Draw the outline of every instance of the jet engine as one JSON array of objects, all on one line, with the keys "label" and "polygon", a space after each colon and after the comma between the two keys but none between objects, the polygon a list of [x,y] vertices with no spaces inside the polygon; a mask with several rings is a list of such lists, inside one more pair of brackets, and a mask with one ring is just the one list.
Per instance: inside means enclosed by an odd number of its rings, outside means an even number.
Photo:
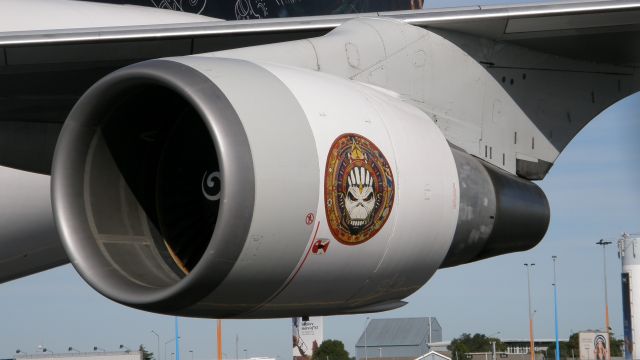
[{"label": "jet engine", "polygon": [[[459,150],[452,149],[430,117],[391,92],[339,77],[293,67],[235,59],[191,56],[147,61],[118,70],[98,82],[81,97],[70,114],[59,137],[53,162],[52,187],[54,217],[69,258],[82,277],[100,293],[124,305],[155,312],[197,317],[266,317],[324,315],[388,310],[404,304],[401,300],[421,287],[437,269],[535,245],[545,232],[549,215],[545,197],[537,186],[484,164]],[[512,243],[509,223],[515,218],[538,231]]]}]

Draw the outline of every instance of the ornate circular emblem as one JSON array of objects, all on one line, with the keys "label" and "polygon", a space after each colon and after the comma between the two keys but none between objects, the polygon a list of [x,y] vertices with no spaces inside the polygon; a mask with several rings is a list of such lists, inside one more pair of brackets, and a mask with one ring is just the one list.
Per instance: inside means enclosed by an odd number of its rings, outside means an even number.
[{"label": "ornate circular emblem", "polygon": [[325,174],[325,186],[324,191],[326,216],[330,230],[335,239],[346,245],[354,245],[362,243],[373,237],[383,226],[390,215],[394,199],[394,181],[390,166],[381,151],[368,139],[360,135],[348,133],[340,136],[333,142],[327,158]]}]

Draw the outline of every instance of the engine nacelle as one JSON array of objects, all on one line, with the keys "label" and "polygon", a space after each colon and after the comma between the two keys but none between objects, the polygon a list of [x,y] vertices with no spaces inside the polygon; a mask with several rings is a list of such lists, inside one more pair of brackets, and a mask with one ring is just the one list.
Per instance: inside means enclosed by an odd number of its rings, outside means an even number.
[{"label": "engine nacelle", "polygon": [[70,260],[85,280],[105,296],[126,305],[155,312],[204,317],[266,317],[340,314],[386,310],[402,305],[401,300],[422,286],[441,264],[450,247],[457,225],[460,194],[456,165],[449,145],[432,120],[424,113],[398,99],[394,94],[360,83],[303,69],[231,59],[193,56],[144,62],[118,70],[97,83],[80,99],[69,116],[60,137],[54,158],[52,191],[55,218]]}]

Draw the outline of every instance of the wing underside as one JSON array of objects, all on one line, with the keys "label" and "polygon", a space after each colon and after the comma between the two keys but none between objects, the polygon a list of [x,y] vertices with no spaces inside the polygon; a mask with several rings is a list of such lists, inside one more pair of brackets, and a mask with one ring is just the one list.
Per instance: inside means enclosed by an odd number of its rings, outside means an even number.
[{"label": "wing underside", "polygon": [[[591,2],[504,6],[488,6],[363,14],[357,16],[392,18],[433,31],[457,45],[486,68],[513,98],[550,144],[549,149],[532,149],[526,154],[514,147],[506,148],[504,152],[520,158],[520,165],[507,169],[529,179],[542,178],[559,153],[580,129],[597,114],[616,101],[638,90],[638,70],[640,59],[640,1],[597,1]],[[58,133],[70,109],[82,93],[97,80],[117,68],[146,59],[194,54],[322,36],[357,15],[337,15],[316,17],[222,22],[218,21],[171,24],[9,32],[0,33],[0,164],[39,173],[48,173]],[[472,123],[471,127],[440,126],[449,140],[474,155],[487,158],[490,138],[514,136],[499,129],[490,129],[482,119],[451,118],[451,123]],[[533,73],[560,80],[558,94],[550,93],[543,83],[523,82],[517,91],[512,84]],[[563,82],[592,88],[584,94],[575,94],[574,88],[563,88]],[[424,111],[443,107],[426,99]],[[572,110],[590,103],[589,111]],[[15,16],[19,14],[3,13],[0,17]],[[618,87],[616,91],[607,91],[612,86]]]}]

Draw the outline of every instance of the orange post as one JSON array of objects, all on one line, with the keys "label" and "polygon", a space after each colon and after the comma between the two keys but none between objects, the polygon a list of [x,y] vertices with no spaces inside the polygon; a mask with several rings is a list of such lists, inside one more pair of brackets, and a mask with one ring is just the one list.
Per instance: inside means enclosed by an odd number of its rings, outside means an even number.
[{"label": "orange post", "polygon": [[529,264],[528,262],[523,265],[527,268],[527,275],[528,295],[528,299],[529,321],[530,343],[530,348],[531,360],[535,360],[534,338],[533,331],[533,316],[531,296],[531,289],[530,272],[531,268],[536,265],[533,263]]},{"label": "orange post", "polygon": [[222,353],[223,355],[222,346],[222,322],[219,318],[217,321],[217,356],[218,360],[222,360]]},{"label": "orange post", "polygon": [[610,341],[609,314],[608,304],[607,283],[607,274],[606,269],[607,271],[606,258],[606,245],[611,244],[611,241],[604,241],[604,239],[600,239],[596,244],[602,246],[603,252],[603,269],[604,287],[605,309],[605,330],[607,334],[607,339],[608,345],[606,350],[606,354],[605,356],[607,360],[610,360],[610,349],[611,345]]},{"label": "orange post", "polygon": [[534,319],[530,318],[529,331],[530,329],[530,352],[531,360],[535,360],[534,342],[533,331],[533,320]]}]

